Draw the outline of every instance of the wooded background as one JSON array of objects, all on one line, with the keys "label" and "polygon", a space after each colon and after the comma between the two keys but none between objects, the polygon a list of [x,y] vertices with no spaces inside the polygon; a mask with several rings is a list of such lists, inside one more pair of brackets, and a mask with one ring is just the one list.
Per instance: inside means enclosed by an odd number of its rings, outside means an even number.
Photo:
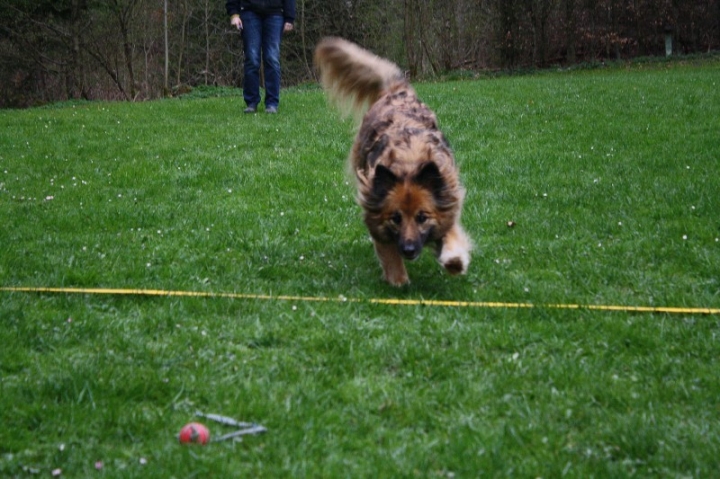
[{"label": "wooded background", "polygon": [[[328,34],[346,37],[398,63],[414,78],[452,71],[511,70],[646,56],[665,56],[665,35],[672,34],[674,55],[703,52],[720,49],[720,0],[297,0],[296,30],[284,37],[282,49],[283,82],[285,86],[315,80],[311,57],[316,40]],[[21,107],[71,99],[142,100],[180,93],[200,85],[241,86],[243,54],[240,34],[230,27],[223,0],[0,0],[0,107]]]}]

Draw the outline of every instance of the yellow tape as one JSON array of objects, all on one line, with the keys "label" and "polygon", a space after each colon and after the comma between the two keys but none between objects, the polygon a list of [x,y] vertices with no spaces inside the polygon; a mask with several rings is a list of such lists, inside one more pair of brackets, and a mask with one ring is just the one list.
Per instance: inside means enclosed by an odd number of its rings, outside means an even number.
[{"label": "yellow tape", "polygon": [[87,288],[35,287],[0,287],[0,291],[10,292],[63,294],[115,295],[138,296],[186,297],[243,299],[254,300],[312,302],[340,302],[363,303],[404,306],[426,306],[468,308],[521,309],[539,308],[550,309],[568,309],[621,312],[713,315],[720,314],[720,308],[651,307],[647,306],[624,306],[612,305],[548,304],[490,302],[453,301],[447,300],[403,299],[390,298],[384,299],[369,299],[365,300],[341,297],[336,298],[284,295],[275,296],[258,294],[162,290],[146,289]]},{"label": "yellow tape", "polygon": [[373,303],[403,305],[420,305],[454,307],[489,308],[519,309],[526,308],[565,309],[579,309],[602,311],[627,312],[652,313],[687,314],[720,314],[720,309],[706,308],[659,307],[636,306],[598,305],[564,304],[544,304],[522,303],[488,302],[476,302],[433,300],[371,299],[367,301]]},{"label": "yellow tape", "polygon": [[199,291],[171,291],[159,289],[128,289],[106,288],[62,288],[10,286],[0,287],[0,291],[19,293],[85,294],[135,296],[175,296],[201,298],[221,298],[308,302],[363,303],[392,305],[399,306],[433,306],[457,308],[493,308],[516,309],[542,308],[549,309],[584,309],[594,311],[614,311],[638,313],[697,314],[720,314],[720,309],[714,308],[684,308],[660,306],[622,306],[587,304],[545,304],[466,301],[450,301],[431,299],[370,299],[366,300],[341,297],[335,298],[328,298],[312,296],[302,296],[282,295],[274,296],[262,294],[232,293],[219,293]]}]

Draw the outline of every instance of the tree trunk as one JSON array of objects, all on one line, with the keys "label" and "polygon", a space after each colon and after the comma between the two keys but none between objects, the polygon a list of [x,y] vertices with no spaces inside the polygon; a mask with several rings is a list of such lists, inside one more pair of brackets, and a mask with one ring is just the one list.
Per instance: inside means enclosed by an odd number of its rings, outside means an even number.
[{"label": "tree trunk", "polygon": [[576,59],[576,35],[575,12],[575,0],[565,0],[565,12],[566,46],[566,61],[569,65],[575,63]]},{"label": "tree trunk", "polygon": [[163,96],[166,97],[169,95],[169,53],[168,30],[168,1],[164,0],[163,5],[163,22],[164,44],[164,57]]},{"label": "tree trunk", "polygon": [[415,14],[417,7],[415,0],[404,0],[404,40],[406,53],[406,57],[410,75],[411,77],[415,77],[417,75],[419,68],[415,34],[417,31],[417,26]]},{"label": "tree trunk", "polygon": [[128,77],[128,81],[130,100],[135,100],[138,94],[137,89],[133,64],[133,45],[130,36],[130,17],[138,0],[130,0],[124,8],[118,3],[118,0],[113,0],[113,11],[115,14],[122,40],[123,48],[123,57]]}]

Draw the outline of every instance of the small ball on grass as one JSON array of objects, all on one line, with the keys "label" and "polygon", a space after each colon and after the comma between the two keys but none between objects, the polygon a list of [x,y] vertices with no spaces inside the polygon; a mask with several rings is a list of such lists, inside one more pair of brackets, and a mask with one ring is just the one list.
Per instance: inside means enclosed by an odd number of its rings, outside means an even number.
[{"label": "small ball on grass", "polygon": [[185,425],[181,430],[179,436],[178,435],[180,444],[186,444],[195,443],[204,445],[208,443],[210,439],[210,433],[208,428],[200,423],[194,422]]}]

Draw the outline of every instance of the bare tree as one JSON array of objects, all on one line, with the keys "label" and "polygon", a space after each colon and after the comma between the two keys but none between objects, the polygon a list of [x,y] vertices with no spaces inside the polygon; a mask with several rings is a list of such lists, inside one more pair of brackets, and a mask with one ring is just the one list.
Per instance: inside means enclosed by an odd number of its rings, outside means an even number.
[{"label": "bare tree", "polygon": [[576,21],[575,8],[576,10],[576,0],[564,0],[564,21],[565,43],[565,58],[567,63],[575,63],[576,59],[576,46],[577,42]]},{"label": "bare tree", "polygon": [[169,94],[169,57],[168,24],[168,1],[164,0],[163,5],[163,23],[164,45],[164,56],[163,95],[166,96]]}]

